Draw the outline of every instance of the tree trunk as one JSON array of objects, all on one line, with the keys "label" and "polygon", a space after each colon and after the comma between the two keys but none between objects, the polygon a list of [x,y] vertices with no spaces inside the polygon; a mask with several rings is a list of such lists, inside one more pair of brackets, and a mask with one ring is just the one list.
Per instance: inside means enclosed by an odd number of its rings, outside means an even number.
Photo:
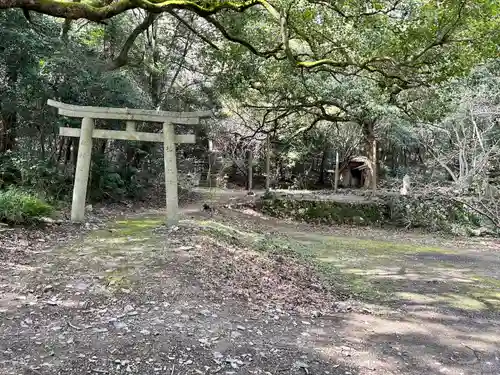
[{"label": "tree trunk", "polygon": [[320,166],[320,172],[318,182],[319,185],[322,186],[325,184],[325,169],[326,159],[327,161],[328,150],[326,149],[324,149],[322,153],[322,156]]},{"label": "tree trunk", "polygon": [[372,187],[373,193],[375,193],[377,188],[377,184],[378,170],[377,166],[378,162],[377,155],[377,142],[375,138],[373,138],[372,143]]},{"label": "tree trunk", "polygon": [[[7,95],[1,98],[0,105],[0,153],[3,153],[14,150],[16,145],[17,124],[18,116],[16,110],[16,97],[13,95]],[[5,60],[6,66],[5,82],[7,87],[12,88],[16,88],[19,74],[19,64],[16,60],[15,62],[16,56],[6,56]]]},{"label": "tree trunk", "polygon": [[16,145],[16,133],[17,117],[17,113],[5,110],[1,112],[0,117],[0,153],[5,153],[5,152],[14,150]]},{"label": "tree trunk", "polygon": [[377,166],[378,162],[377,153],[377,144],[374,131],[374,122],[363,122],[363,132],[365,144],[365,154],[368,158],[370,160],[371,166],[370,170],[371,174],[365,181],[364,187],[369,188],[371,187],[374,192],[376,190],[378,169]]},{"label": "tree trunk", "polygon": [[79,143],[76,141],[75,141],[70,145],[71,157],[71,162],[72,162],[75,169],[76,169],[76,165],[78,156],[79,148]]},{"label": "tree trunk", "polygon": [[104,158],[104,154],[105,155],[108,142],[108,140],[106,139],[104,140],[103,140],[100,146],[100,151]]},{"label": "tree trunk", "polygon": [[45,159],[45,136],[42,128],[40,125],[36,125],[39,136],[40,147],[41,157],[43,159]]},{"label": "tree trunk", "polygon": [[161,74],[156,68],[157,64],[160,59],[160,52],[158,44],[158,22],[152,25],[149,42],[151,47],[152,55],[152,66],[155,68],[149,69],[150,76],[149,87],[150,94],[152,101],[153,107],[159,109],[161,106],[161,101],[162,79]]},{"label": "tree trunk", "polygon": [[55,146],[57,150],[57,162],[59,163],[61,160],[65,143],[65,138],[62,137],[58,140],[60,141],[56,143]]},{"label": "tree trunk", "polygon": [[64,164],[67,165],[68,163],[69,162],[73,162],[75,166],[76,165],[77,153],[74,149],[73,151],[73,155],[72,152],[73,138],[70,138],[66,143],[65,159]]}]

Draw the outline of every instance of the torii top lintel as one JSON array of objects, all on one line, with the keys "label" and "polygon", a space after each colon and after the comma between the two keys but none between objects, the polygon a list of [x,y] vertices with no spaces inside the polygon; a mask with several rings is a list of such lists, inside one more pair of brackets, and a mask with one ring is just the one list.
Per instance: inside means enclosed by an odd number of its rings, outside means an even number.
[{"label": "torii top lintel", "polygon": [[209,111],[183,112],[173,112],[154,110],[103,107],[85,106],[73,105],[60,102],[49,99],[46,103],[50,106],[58,108],[58,113],[63,116],[82,118],[87,117],[97,119],[110,119],[136,121],[142,121],[166,123],[189,125],[194,125],[198,124],[200,119],[211,117],[212,113]]}]

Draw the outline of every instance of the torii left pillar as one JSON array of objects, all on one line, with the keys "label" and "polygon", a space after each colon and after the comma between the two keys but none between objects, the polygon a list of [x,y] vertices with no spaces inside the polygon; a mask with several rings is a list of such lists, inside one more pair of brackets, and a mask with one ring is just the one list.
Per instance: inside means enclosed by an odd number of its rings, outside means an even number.
[{"label": "torii left pillar", "polygon": [[90,170],[92,147],[92,136],[94,128],[94,119],[85,116],[82,120],[76,169],[75,172],[73,194],[71,217],[71,222],[80,222],[84,221],[86,198]]}]

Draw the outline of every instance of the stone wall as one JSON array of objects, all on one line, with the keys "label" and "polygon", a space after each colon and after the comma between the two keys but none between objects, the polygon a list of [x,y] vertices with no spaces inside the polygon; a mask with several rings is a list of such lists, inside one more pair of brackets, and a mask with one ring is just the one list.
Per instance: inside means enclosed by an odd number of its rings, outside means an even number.
[{"label": "stone wall", "polygon": [[465,206],[448,198],[439,196],[408,196],[390,195],[373,199],[357,196],[316,196],[312,194],[292,194],[280,193],[267,195],[261,198],[258,206],[261,211],[271,216],[292,218],[298,220],[312,223],[331,224],[345,224],[383,226],[410,228],[423,228],[429,231],[451,233],[464,235],[474,233],[481,225],[480,218]]}]

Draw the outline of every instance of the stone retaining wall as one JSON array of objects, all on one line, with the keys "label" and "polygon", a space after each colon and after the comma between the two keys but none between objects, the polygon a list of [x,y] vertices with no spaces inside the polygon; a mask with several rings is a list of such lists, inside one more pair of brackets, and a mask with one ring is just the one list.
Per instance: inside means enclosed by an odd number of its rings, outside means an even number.
[{"label": "stone retaining wall", "polygon": [[465,206],[448,198],[440,196],[405,196],[393,195],[371,199],[357,196],[331,196],[316,196],[312,194],[293,194],[279,193],[265,196],[261,198],[258,207],[262,212],[275,217],[286,217],[313,223],[332,224],[345,224],[387,226],[410,228],[423,228],[430,231],[438,231],[457,234],[470,234],[481,226],[480,218]]}]

